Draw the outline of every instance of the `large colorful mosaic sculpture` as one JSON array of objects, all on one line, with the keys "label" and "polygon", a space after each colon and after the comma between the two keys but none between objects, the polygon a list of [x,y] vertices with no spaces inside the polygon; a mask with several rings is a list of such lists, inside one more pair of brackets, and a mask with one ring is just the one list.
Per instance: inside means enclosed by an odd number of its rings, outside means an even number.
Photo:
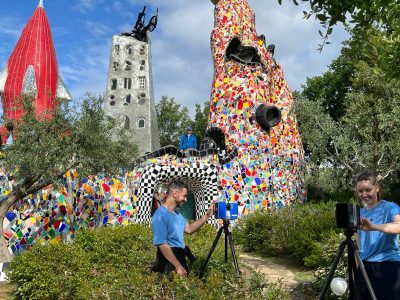
[{"label": "large colorful mosaic sculpture", "polygon": [[[6,65],[5,69],[0,75],[0,91],[2,98],[3,117],[6,121],[11,122],[20,119],[23,112],[23,105],[20,99],[21,94],[25,93],[31,95],[36,109],[36,114],[40,116],[47,112],[52,110],[57,104],[55,98],[58,97],[70,100],[71,98],[59,74],[57,61],[50,27],[46,13],[44,9],[42,0],[40,0],[38,7],[27,23]],[[5,127],[1,127],[2,143],[5,144],[7,138]]]},{"label": "large colorful mosaic sculpture", "polygon": [[215,0],[215,26],[211,35],[211,45],[214,63],[214,76],[212,88],[210,108],[210,127],[218,127],[224,132],[228,145],[237,148],[238,154],[230,163],[220,166],[221,187],[226,200],[240,201],[245,202],[248,208],[252,209],[264,207],[280,207],[295,202],[302,202],[305,198],[305,192],[303,174],[304,162],[302,145],[296,125],[295,117],[290,111],[293,99],[280,67],[273,58],[273,46],[268,51],[264,36],[258,36],[255,27],[255,17],[253,11],[245,0]]},{"label": "large colorful mosaic sculpture", "polygon": [[[295,117],[290,110],[293,99],[280,67],[273,58],[274,46],[266,46],[264,37],[256,35],[254,13],[245,0],[215,0],[215,26],[211,35],[211,45],[214,63],[214,76],[210,104],[210,118],[205,140],[198,151],[194,150],[183,153],[172,147],[163,148],[149,155],[137,170],[138,221],[146,222],[150,221],[150,206],[152,195],[158,184],[177,177],[186,180],[190,183],[204,172],[199,170],[205,168],[214,169],[218,176],[218,182],[210,181],[212,193],[207,192],[207,180],[203,180],[201,185],[189,186],[196,194],[196,203],[203,203],[197,211],[199,216],[211,201],[238,201],[242,212],[248,212],[260,208],[278,208],[296,202],[303,202],[306,198],[303,174],[304,162],[302,145],[296,125]],[[182,170],[178,177],[175,171],[170,172],[170,166],[174,166],[174,170]]]}]

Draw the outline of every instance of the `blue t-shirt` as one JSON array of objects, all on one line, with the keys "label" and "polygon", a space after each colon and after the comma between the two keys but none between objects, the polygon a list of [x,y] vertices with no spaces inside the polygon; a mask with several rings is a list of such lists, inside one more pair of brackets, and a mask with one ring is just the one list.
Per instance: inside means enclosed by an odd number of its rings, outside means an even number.
[{"label": "blue t-shirt", "polygon": [[[360,253],[361,259],[373,262],[392,261],[400,261],[400,253],[398,239],[398,234],[386,234],[380,231],[365,231],[359,230],[358,234],[360,242]],[[374,224],[384,224],[393,222],[396,215],[400,213],[400,207],[396,204],[392,202],[381,200],[376,206],[370,209],[361,208],[360,215],[362,218],[366,218]]]},{"label": "blue t-shirt", "polygon": [[171,247],[185,248],[185,244],[183,238],[184,230],[187,224],[187,221],[179,211],[171,212],[163,205],[157,209],[152,218],[153,240],[153,245],[167,244]]}]

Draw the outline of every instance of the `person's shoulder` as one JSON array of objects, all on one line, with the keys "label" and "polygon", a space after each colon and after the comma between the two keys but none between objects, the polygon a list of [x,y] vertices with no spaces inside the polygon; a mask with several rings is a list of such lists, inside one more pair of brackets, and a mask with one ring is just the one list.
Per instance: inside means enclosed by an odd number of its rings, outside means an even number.
[{"label": "person's shoulder", "polygon": [[155,220],[163,218],[163,215],[164,217],[166,210],[165,212],[166,208],[162,205],[154,212],[152,219]]},{"label": "person's shoulder", "polygon": [[394,209],[400,212],[400,207],[397,203],[390,201],[385,200],[381,200],[383,205],[388,208],[390,209]]},{"label": "person's shoulder", "polygon": [[392,201],[385,200],[381,200],[382,204],[386,205],[384,206],[390,206],[395,207],[398,206],[396,207],[400,206],[396,203]]}]

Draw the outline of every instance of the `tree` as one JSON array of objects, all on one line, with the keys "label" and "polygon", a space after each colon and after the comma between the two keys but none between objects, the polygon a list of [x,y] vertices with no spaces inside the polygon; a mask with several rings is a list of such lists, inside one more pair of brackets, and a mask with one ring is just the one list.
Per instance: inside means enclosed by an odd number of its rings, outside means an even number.
[{"label": "tree", "polygon": [[[336,0],[301,0],[301,2],[309,2],[310,6],[310,11],[303,11],[304,15],[307,19],[314,15],[326,30],[324,34],[321,30],[319,32],[322,38],[320,49],[326,44],[329,36],[332,32],[335,24],[342,23],[346,25],[350,23],[352,28],[358,32],[362,39],[368,36],[368,31],[372,28],[378,30],[386,36],[386,41],[384,49],[381,53],[383,63],[380,67],[386,71],[387,75],[396,78],[400,78],[400,21],[400,0],[354,0],[350,1]],[[295,5],[299,5],[297,0],[292,0]],[[279,4],[283,1],[278,0]]]},{"label": "tree", "polygon": [[316,99],[323,99],[322,105],[324,106],[326,111],[335,121],[339,120],[344,113],[345,97],[347,92],[351,90],[352,86],[351,79],[354,74],[354,58],[353,51],[347,47],[342,48],[341,53],[338,58],[332,61],[328,68],[328,71],[320,76],[316,76],[311,78],[307,78],[306,84],[302,86],[303,88],[302,95],[311,100]]},{"label": "tree", "polygon": [[160,143],[161,147],[172,145],[178,147],[180,140],[181,135],[184,131],[185,127],[189,126],[193,126],[193,122],[190,118],[188,109],[184,105],[183,107],[179,104],[175,102],[174,98],[169,98],[166,96],[162,96],[161,100],[155,105],[160,138]]},{"label": "tree", "polygon": [[198,143],[199,144],[203,141],[206,131],[208,124],[209,116],[210,102],[205,100],[203,109],[202,109],[200,104],[195,104],[195,118],[193,126],[193,130],[195,135],[196,135]]},{"label": "tree", "polygon": [[347,180],[362,169],[369,168],[377,173],[379,179],[388,183],[397,179],[392,175],[400,170],[400,162],[398,155],[400,144],[398,137],[400,133],[400,81],[396,79],[389,80],[384,72],[370,62],[360,61],[355,65],[355,73],[352,79],[352,88],[346,93],[343,114],[337,121],[326,112],[325,99],[321,98],[310,100],[303,96],[295,102],[295,108],[303,140],[309,151],[311,161],[319,167],[323,166],[333,168],[340,174],[338,178]]},{"label": "tree", "polygon": [[[88,94],[82,100],[81,107],[70,108],[68,102],[62,102],[54,111],[50,112],[51,117],[41,116],[37,117],[31,100],[27,95],[21,98],[25,112],[22,118],[14,123],[16,139],[13,144],[8,146],[4,151],[4,156],[1,161],[2,170],[11,171],[15,183],[10,194],[6,195],[0,204],[0,223],[1,225],[9,208],[19,200],[52,184],[57,184],[70,169],[74,169],[83,177],[101,172],[114,174],[122,167],[126,166],[135,159],[137,147],[130,142],[123,130],[119,131],[114,122],[106,120],[103,109],[104,98]],[[8,251],[3,232],[3,226],[0,226],[1,243],[0,252],[1,261],[8,261],[12,258]],[[118,143],[115,138],[116,133],[119,137]]]}]

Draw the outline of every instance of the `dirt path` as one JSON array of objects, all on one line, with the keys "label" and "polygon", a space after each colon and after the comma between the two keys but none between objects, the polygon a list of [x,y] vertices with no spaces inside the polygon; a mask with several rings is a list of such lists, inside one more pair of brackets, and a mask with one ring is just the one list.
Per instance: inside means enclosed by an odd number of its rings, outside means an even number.
[{"label": "dirt path", "polygon": [[242,264],[243,264],[258,272],[265,275],[266,279],[270,282],[276,282],[281,279],[286,289],[290,290],[294,288],[298,283],[295,279],[295,275],[290,269],[283,265],[274,262],[266,258],[262,258],[245,253],[241,253],[239,256],[241,260]]},{"label": "dirt path", "polygon": [[241,271],[245,273],[250,271],[250,269],[264,275],[266,280],[271,283],[274,283],[281,279],[283,289],[289,292],[288,300],[313,300],[317,299],[317,295],[315,293],[306,283],[312,278],[312,273],[296,265],[288,259],[281,258],[277,259],[261,257],[255,255],[251,253],[245,253],[241,252],[239,255],[241,266],[242,264]]},{"label": "dirt path", "polygon": [[10,283],[6,282],[0,282],[0,300],[6,300],[10,299],[10,298],[12,294],[13,287]]}]

